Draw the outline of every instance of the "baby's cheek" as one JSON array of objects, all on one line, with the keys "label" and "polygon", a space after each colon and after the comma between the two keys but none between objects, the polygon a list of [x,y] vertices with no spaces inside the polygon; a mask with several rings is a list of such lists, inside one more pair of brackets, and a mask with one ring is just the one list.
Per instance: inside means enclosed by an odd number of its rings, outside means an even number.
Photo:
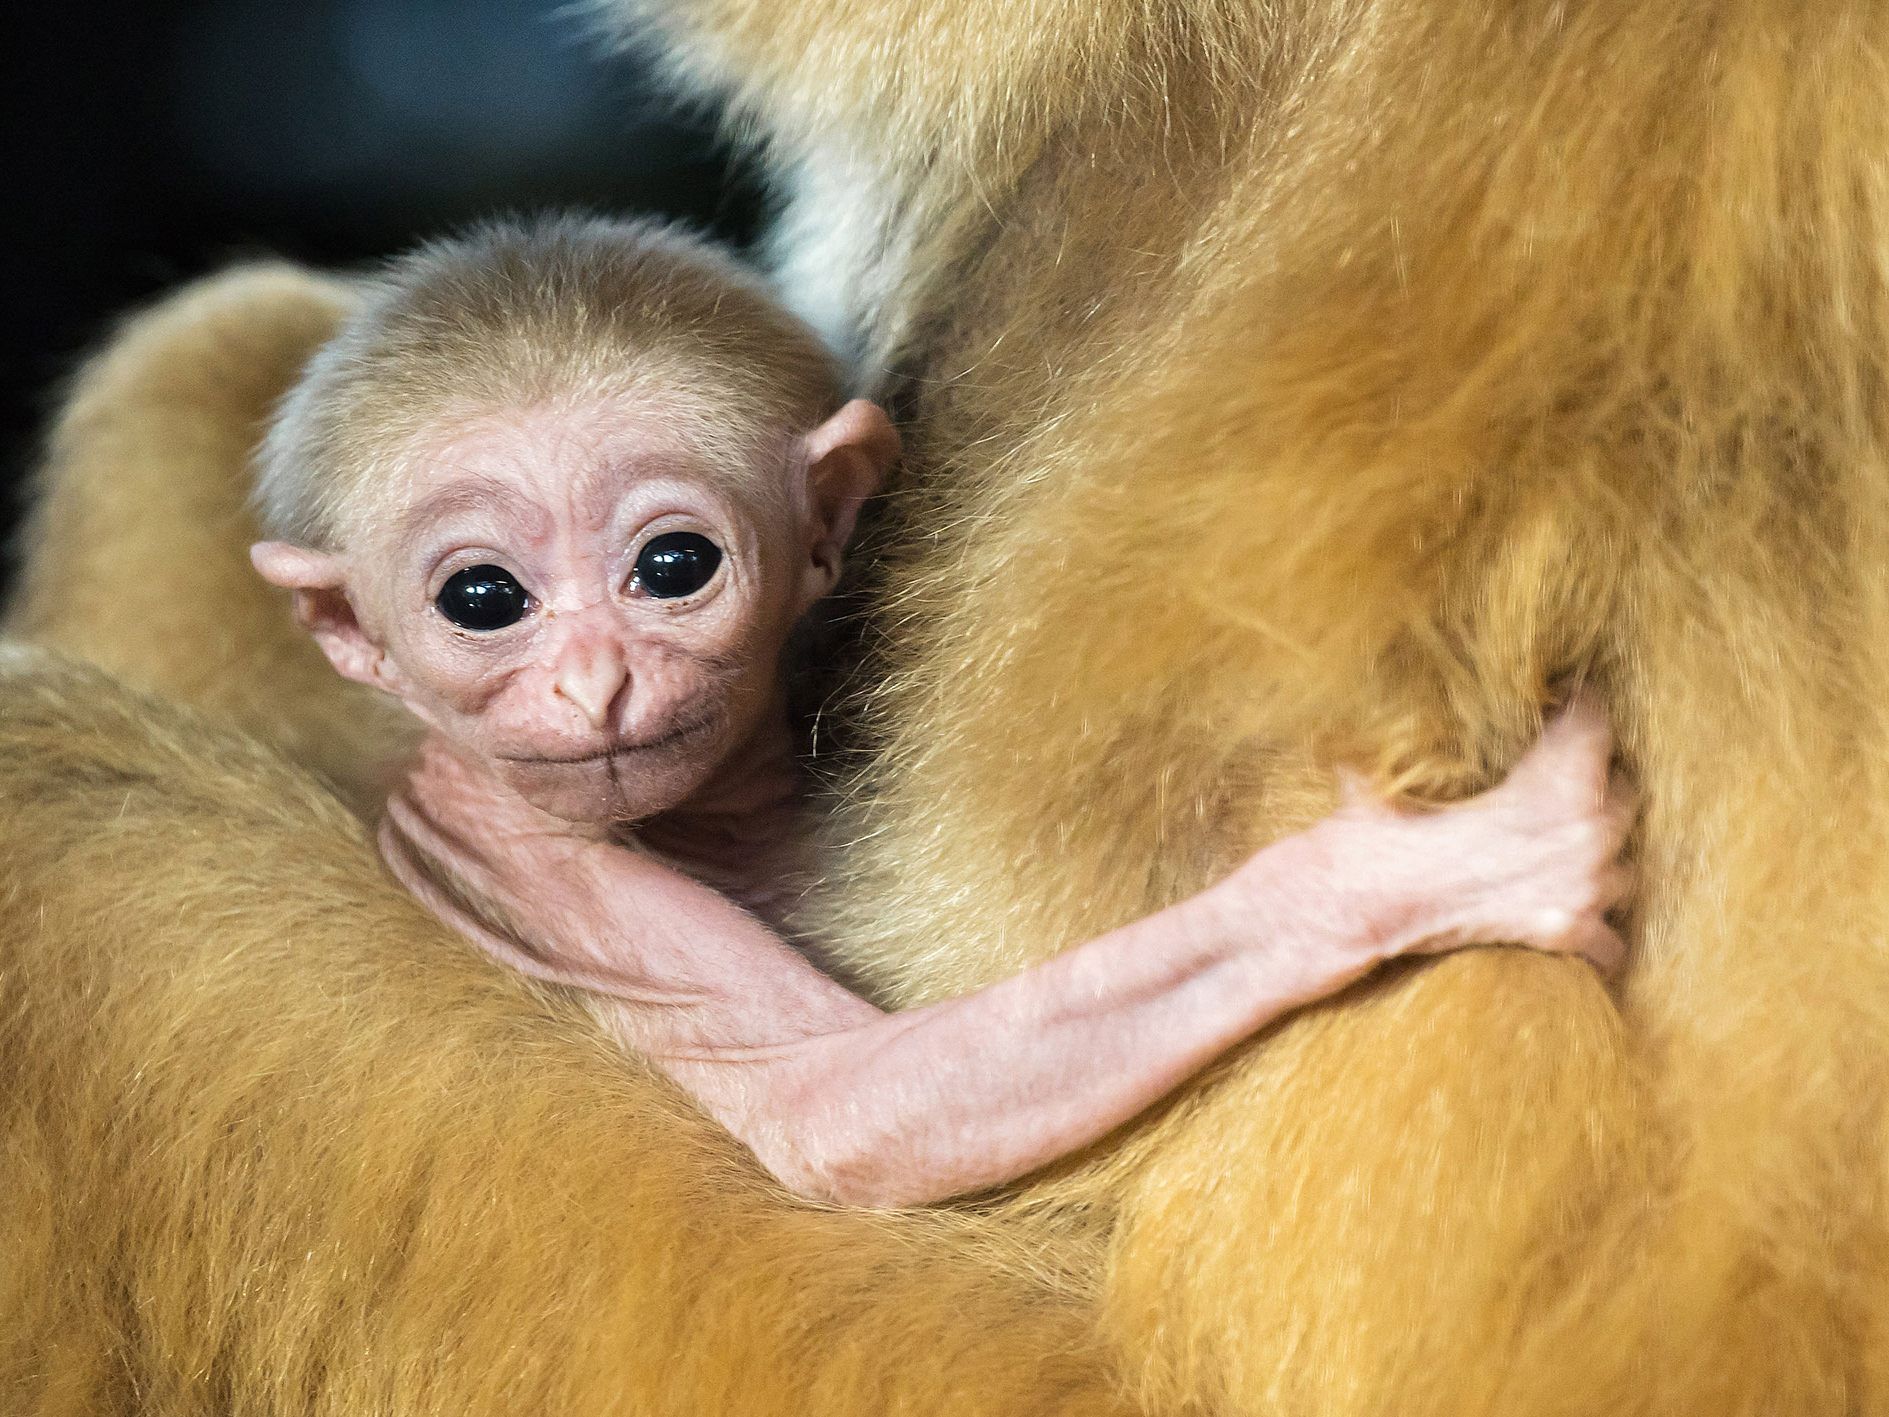
[{"label": "baby's cheek", "polygon": [[429,652],[409,647],[397,657],[407,692],[402,695],[409,708],[430,721],[472,720],[486,717],[512,677],[509,672],[465,653]]}]

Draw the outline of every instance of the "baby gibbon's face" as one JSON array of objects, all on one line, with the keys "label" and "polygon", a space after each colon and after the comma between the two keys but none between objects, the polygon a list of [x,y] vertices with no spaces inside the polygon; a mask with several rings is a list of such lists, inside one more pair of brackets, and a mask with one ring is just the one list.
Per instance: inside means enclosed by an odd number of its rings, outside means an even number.
[{"label": "baby gibbon's face", "polygon": [[[856,509],[887,463],[890,428],[873,405],[851,404],[809,436],[780,438],[775,465],[733,469],[708,466],[672,418],[620,402],[583,409],[549,406],[479,415],[407,451],[409,474],[345,551],[329,556],[265,542],[253,554],[266,577],[318,598],[324,578],[345,603],[300,602],[303,617],[341,671],[394,693],[427,724],[487,764],[529,801],[567,821],[636,821],[684,802],[780,708],[781,651],[796,620],[833,582]],[[323,577],[291,557],[331,561]]]}]

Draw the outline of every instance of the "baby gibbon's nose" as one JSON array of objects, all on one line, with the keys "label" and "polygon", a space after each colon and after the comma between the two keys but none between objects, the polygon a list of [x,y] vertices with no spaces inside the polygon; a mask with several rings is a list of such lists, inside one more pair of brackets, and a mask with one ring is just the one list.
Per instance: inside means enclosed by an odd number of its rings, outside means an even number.
[{"label": "baby gibbon's nose", "polygon": [[576,705],[595,730],[604,731],[611,723],[611,712],[628,679],[628,667],[619,647],[607,641],[594,641],[588,644],[568,645],[558,663],[553,692]]}]

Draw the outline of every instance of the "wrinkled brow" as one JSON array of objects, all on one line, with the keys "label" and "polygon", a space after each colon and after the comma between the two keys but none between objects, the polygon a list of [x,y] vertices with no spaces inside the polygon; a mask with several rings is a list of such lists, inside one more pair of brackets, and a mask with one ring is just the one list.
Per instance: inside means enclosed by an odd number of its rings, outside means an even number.
[{"label": "wrinkled brow", "polygon": [[494,479],[469,474],[421,499],[400,513],[392,528],[396,538],[403,540],[426,527],[456,514],[489,512],[516,524],[532,519],[531,514],[540,510],[530,497],[515,487]]}]

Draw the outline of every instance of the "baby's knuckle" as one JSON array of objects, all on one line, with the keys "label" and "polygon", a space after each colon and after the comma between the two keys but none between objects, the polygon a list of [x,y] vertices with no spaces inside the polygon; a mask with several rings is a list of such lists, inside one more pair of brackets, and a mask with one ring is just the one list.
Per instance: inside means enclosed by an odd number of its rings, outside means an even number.
[{"label": "baby's knuckle", "polygon": [[1575,919],[1574,912],[1562,906],[1547,906],[1536,910],[1532,924],[1537,936],[1545,940],[1553,940],[1566,934],[1573,926]]}]

